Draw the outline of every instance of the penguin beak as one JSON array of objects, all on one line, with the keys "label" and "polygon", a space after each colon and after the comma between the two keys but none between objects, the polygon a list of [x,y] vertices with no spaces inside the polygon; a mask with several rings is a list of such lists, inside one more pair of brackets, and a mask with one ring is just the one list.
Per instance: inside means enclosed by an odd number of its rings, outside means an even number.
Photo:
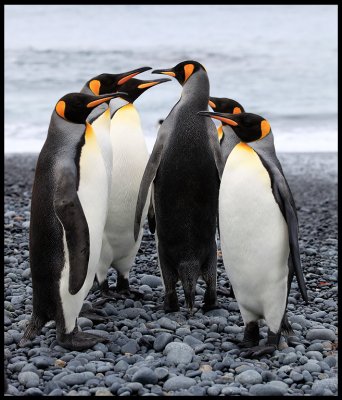
[{"label": "penguin beak", "polygon": [[139,74],[148,70],[153,69],[150,67],[140,67],[142,68],[135,69],[119,75],[119,79],[117,83],[118,85],[122,85],[123,84],[135,76]]},{"label": "penguin beak", "polygon": [[149,81],[145,81],[145,83],[142,83],[137,86],[138,89],[146,89],[159,84],[162,83],[166,82],[171,81],[171,79],[165,78],[163,79],[158,79]]},{"label": "penguin beak", "polygon": [[206,111],[200,111],[196,114],[213,118],[221,121],[231,126],[236,126],[239,124],[232,118],[234,118],[234,114],[222,113],[218,113]]},{"label": "penguin beak", "polygon": [[164,74],[174,77],[176,77],[176,75],[172,68],[168,69],[157,69],[152,71],[151,73],[154,74]]},{"label": "penguin beak", "polygon": [[112,99],[116,97],[121,97],[127,95],[127,93],[123,92],[117,92],[115,93],[98,96],[92,96],[96,99],[87,104],[86,108],[91,108],[96,107],[96,106],[105,102],[109,102]]}]

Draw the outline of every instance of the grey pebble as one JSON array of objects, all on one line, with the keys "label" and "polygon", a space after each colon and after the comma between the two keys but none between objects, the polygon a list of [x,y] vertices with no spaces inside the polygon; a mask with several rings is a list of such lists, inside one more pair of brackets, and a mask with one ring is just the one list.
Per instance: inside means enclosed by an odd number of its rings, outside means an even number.
[{"label": "grey pebble", "polygon": [[236,376],[236,381],[244,385],[246,384],[250,384],[252,385],[263,382],[262,381],[262,378],[260,374],[257,371],[253,370],[248,370],[241,373]]},{"label": "grey pebble", "polygon": [[193,358],[194,354],[194,350],[188,345],[184,343],[176,342],[172,342],[166,345],[163,353],[167,356],[167,361],[173,364],[177,365],[181,363],[187,364],[191,362]]},{"label": "grey pebble", "polygon": [[178,326],[177,322],[170,319],[166,317],[163,317],[158,320],[157,321],[162,328],[169,329],[174,331],[176,330]]},{"label": "grey pebble", "polygon": [[126,361],[122,360],[119,361],[115,364],[114,369],[115,372],[119,372],[126,371],[128,369],[129,365]]},{"label": "grey pebble", "polygon": [[316,359],[314,360],[322,361],[323,359],[323,354],[318,351],[307,351],[306,354],[307,357],[311,359]]},{"label": "grey pebble", "polygon": [[285,358],[283,360],[283,364],[289,365],[287,364],[295,363],[297,361],[297,357],[296,353],[292,352],[289,352],[291,353],[286,354]]},{"label": "grey pebble", "polygon": [[335,366],[337,361],[335,356],[327,356],[324,360],[324,362],[328,364],[330,367],[334,367]]},{"label": "grey pebble", "polygon": [[143,285],[147,285],[152,288],[157,288],[158,286],[162,286],[162,279],[159,277],[152,275],[145,275],[141,278],[141,282]]},{"label": "grey pebble", "polygon": [[90,319],[83,317],[78,317],[77,321],[79,326],[82,328],[87,327],[93,327],[93,323]]},{"label": "grey pebble", "polygon": [[194,379],[180,375],[180,376],[173,377],[167,380],[164,384],[163,389],[168,392],[169,391],[174,391],[182,389],[187,389],[196,384],[196,383],[195,379]]},{"label": "grey pebble", "polygon": [[172,342],[173,337],[172,334],[171,334],[167,332],[163,332],[157,335],[153,345],[154,351],[155,349],[158,353],[159,352],[163,351],[165,347],[168,343]]},{"label": "grey pebble", "polygon": [[137,344],[136,340],[132,339],[129,339],[128,342],[121,347],[121,353],[123,354],[128,353],[132,354],[136,354],[139,349],[139,345]]},{"label": "grey pebble", "polygon": [[314,372],[321,372],[321,367],[317,364],[312,362],[308,362],[302,366],[302,369],[307,371],[311,373]]},{"label": "grey pebble", "polygon": [[283,395],[288,391],[274,385],[269,384],[271,383],[268,383],[264,384],[256,384],[250,387],[249,394],[255,396],[281,396]]},{"label": "grey pebble", "polygon": [[147,384],[155,384],[158,382],[158,378],[154,371],[151,368],[147,367],[141,367],[137,372],[136,371],[132,377],[132,381],[135,382],[139,382],[144,385]]},{"label": "grey pebble", "polygon": [[27,388],[31,388],[39,386],[39,377],[35,372],[27,371],[23,371],[25,372],[20,372],[18,376],[18,381],[22,384]]},{"label": "grey pebble", "polygon": [[312,394],[313,396],[317,396],[324,395],[324,390],[327,389],[331,391],[332,393],[336,393],[337,391],[337,378],[335,377],[331,378],[319,380],[315,381],[312,386]]},{"label": "grey pebble", "polygon": [[310,329],[307,333],[306,335],[306,339],[310,341],[317,339],[324,340],[335,341],[337,338],[334,332],[328,329]]},{"label": "grey pebble", "polygon": [[25,395],[30,396],[42,396],[45,394],[38,388],[34,388],[32,387],[30,388],[25,391]]},{"label": "grey pebble", "polygon": [[72,373],[62,377],[61,380],[63,382],[67,384],[68,386],[79,385],[83,384],[90,379],[94,377],[94,373],[93,373],[89,371],[85,371],[87,372],[79,373]]}]

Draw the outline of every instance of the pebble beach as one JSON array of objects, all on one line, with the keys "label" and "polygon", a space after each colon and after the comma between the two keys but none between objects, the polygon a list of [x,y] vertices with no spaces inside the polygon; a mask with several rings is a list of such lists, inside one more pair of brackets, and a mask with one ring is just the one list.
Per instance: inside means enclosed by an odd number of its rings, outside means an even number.
[{"label": "pebble beach", "polygon": [[[108,300],[101,305],[100,312],[107,321],[96,323],[84,317],[78,319],[79,329],[102,336],[108,340],[82,352],[67,350],[57,344],[55,324],[52,320],[42,329],[41,334],[25,347],[18,346],[32,312],[32,290],[29,257],[30,200],[37,154],[5,154],[4,254],[4,367],[8,385],[7,395],[90,396],[163,396],[167,395],[214,396],[222,395],[283,396],[337,396],[338,357],[337,252],[337,153],[322,153],[279,153],[278,156],[292,191],[298,211],[301,258],[310,302],[306,306],[300,295],[296,279],[292,283],[288,304],[288,318],[295,333],[286,339],[282,337],[279,349],[272,354],[256,359],[244,358],[237,344],[242,339],[244,328],[237,302],[229,294],[230,288],[219,247],[217,275],[219,308],[203,314],[201,308],[205,287],[204,280],[197,281],[195,313],[191,316],[185,307],[183,290],[179,284],[177,290],[181,308],[179,312],[167,314],[161,309],[164,293],[160,274],[154,237],[145,225],[143,240],[130,274],[131,287],[142,292],[139,299],[127,297],[120,300]],[[95,283],[83,305],[84,310],[91,309],[93,304],[102,297]],[[266,342],[267,326],[260,320],[261,343]],[[115,286],[116,274],[111,268],[109,274],[109,286]]]}]

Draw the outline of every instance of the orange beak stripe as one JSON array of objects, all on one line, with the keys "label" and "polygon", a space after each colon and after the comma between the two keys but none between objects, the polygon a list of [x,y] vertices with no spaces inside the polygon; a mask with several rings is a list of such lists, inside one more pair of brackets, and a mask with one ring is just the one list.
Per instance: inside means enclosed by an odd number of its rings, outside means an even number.
[{"label": "orange beak stripe", "polygon": [[145,83],[138,85],[138,88],[141,89],[148,88],[158,84],[160,82],[149,82]]},{"label": "orange beak stripe", "polygon": [[190,77],[193,72],[194,68],[194,65],[192,64],[188,64],[184,66],[185,75],[185,79],[184,82],[186,82],[189,77]]},{"label": "orange beak stripe", "polygon": [[211,106],[209,107],[216,108],[216,106],[214,102],[210,100],[209,99],[209,103],[207,103]]},{"label": "orange beak stripe", "polygon": [[173,72],[171,71],[164,71],[160,73],[164,74],[169,75],[169,76],[174,77],[177,75]]},{"label": "orange beak stripe", "polygon": [[89,83],[89,87],[91,90],[95,95],[99,95],[100,89],[101,84],[99,80],[93,80]]},{"label": "orange beak stripe", "polygon": [[224,122],[229,125],[233,126],[237,126],[239,124],[234,121],[230,119],[219,116],[214,115],[210,115],[210,117],[221,121]]},{"label": "orange beak stripe", "polygon": [[91,102],[87,104],[87,108],[92,108],[109,100],[113,98],[113,96],[109,96],[109,97],[102,98]]},{"label": "orange beak stripe", "polygon": [[130,79],[139,74],[141,72],[135,72],[120,79],[117,84],[120,85],[124,84],[126,82]]},{"label": "orange beak stripe", "polygon": [[59,116],[63,118],[65,118],[64,112],[65,112],[66,103],[63,101],[59,101],[56,106],[56,111]]}]

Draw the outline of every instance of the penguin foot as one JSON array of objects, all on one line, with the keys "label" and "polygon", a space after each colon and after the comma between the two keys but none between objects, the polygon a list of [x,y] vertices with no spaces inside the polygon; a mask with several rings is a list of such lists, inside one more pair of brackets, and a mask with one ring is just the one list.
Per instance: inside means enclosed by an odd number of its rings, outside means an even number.
[{"label": "penguin foot", "polygon": [[273,345],[267,345],[265,346],[257,346],[249,348],[250,349],[242,350],[239,355],[240,356],[246,358],[258,358],[266,354],[273,354],[274,352],[277,348],[277,346]]},{"label": "penguin foot", "polygon": [[287,344],[290,346],[295,347],[300,344],[303,344],[302,341],[299,340],[297,336],[292,335],[287,337]]},{"label": "penguin foot", "polygon": [[19,344],[18,342],[19,347],[26,347],[31,341],[33,339],[38,335],[39,335],[41,329],[44,325],[44,324],[39,318],[32,316],[31,320],[27,326],[23,336],[19,342]]},{"label": "penguin foot", "polygon": [[63,347],[67,349],[75,351],[79,351],[91,348],[96,344],[102,342],[108,342],[109,340],[103,337],[81,331],[77,332],[74,331],[69,334],[64,334],[58,335],[57,340],[58,344]]},{"label": "penguin foot", "polygon": [[203,304],[202,308],[202,312],[205,313],[211,310],[218,309],[222,308],[221,307],[216,301],[214,304]]},{"label": "penguin foot", "polygon": [[163,308],[165,313],[169,313],[176,312],[180,311],[180,308],[178,304],[177,305],[172,307],[173,306],[167,306],[164,304]]}]

